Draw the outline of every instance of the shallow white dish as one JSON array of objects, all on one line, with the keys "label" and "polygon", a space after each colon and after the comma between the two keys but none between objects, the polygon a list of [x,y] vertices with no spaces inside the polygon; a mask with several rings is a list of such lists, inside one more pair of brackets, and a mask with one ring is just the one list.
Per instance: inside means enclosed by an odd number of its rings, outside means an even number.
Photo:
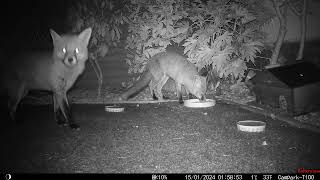
[{"label": "shallow white dish", "polygon": [[123,112],[124,111],[124,107],[122,107],[115,105],[106,105],[105,107],[105,111],[110,112]]},{"label": "shallow white dish", "polygon": [[266,124],[265,122],[259,121],[250,120],[247,120],[243,121],[239,121],[237,122],[237,126],[238,130],[248,132],[263,132],[265,130]]},{"label": "shallow white dish", "polygon": [[187,99],[189,100],[184,100],[184,106],[188,107],[197,108],[205,108],[215,106],[216,102],[215,100],[211,99],[206,99],[206,101],[202,102],[198,99]]}]

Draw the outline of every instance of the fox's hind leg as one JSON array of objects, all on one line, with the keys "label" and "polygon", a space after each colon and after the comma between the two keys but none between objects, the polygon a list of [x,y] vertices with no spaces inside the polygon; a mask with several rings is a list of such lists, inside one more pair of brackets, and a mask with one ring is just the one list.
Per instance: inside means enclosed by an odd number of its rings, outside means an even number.
[{"label": "fox's hind leg", "polygon": [[156,96],[157,96],[159,100],[163,100],[164,98],[163,94],[162,93],[162,89],[164,85],[167,81],[169,78],[169,77],[165,75],[164,74],[158,82],[156,86]]},{"label": "fox's hind leg", "polygon": [[[18,83],[17,86],[12,86],[17,88],[11,88],[9,92],[8,93],[9,97],[8,102],[8,106],[10,118],[15,121],[16,121],[16,114],[17,108],[21,100],[25,97],[28,92],[28,90],[26,89],[24,84]],[[13,81],[12,83],[14,83]]]},{"label": "fox's hind leg", "polygon": [[54,95],[54,113],[58,124],[68,124],[70,128],[75,129],[79,129],[79,126],[75,123],[73,119],[72,120],[71,112],[67,97],[66,92],[55,92]]},{"label": "fox's hind leg", "polygon": [[158,99],[155,94],[154,89],[155,89],[155,85],[154,81],[156,80],[152,79],[149,84],[149,89],[151,96],[153,99],[154,100],[158,100]]},{"label": "fox's hind leg", "polygon": [[[159,100],[159,98],[157,96],[155,91],[156,87],[160,82],[156,83],[158,84],[154,83],[154,80],[152,80],[149,85],[150,92],[153,99],[154,100]],[[169,98],[163,95],[162,94],[162,99],[169,99]]]}]

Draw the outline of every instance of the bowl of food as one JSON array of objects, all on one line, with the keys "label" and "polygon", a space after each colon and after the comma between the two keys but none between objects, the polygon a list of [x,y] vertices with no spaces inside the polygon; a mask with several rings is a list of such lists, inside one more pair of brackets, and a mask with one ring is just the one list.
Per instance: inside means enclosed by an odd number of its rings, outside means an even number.
[{"label": "bowl of food", "polygon": [[116,105],[106,105],[105,107],[105,111],[108,112],[123,112],[124,111],[124,107],[123,107]]},{"label": "bowl of food", "polygon": [[263,132],[265,130],[266,124],[266,123],[262,121],[249,120],[245,120],[243,121],[239,121],[237,122],[237,126],[238,130],[246,132]]},{"label": "bowl of food", "polygon": [[184,101],[184,106],[194,108],[205,108],[215,106],[216,102],[215,100],[211,99],[207,99],[204,101],[202,101],[198,99],[189,99]]}]

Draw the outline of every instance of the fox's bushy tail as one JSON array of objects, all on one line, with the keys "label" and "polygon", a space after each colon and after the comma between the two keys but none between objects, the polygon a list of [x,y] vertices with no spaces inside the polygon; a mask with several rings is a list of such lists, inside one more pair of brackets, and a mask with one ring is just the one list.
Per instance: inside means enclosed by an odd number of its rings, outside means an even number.
[{"label": "fox's bushy tail", "polygon": [[124,100],[126,100],[136,95],[148,85],[152,78],[152,76],[151,72],[147,69],[141,76],[139,80],[128,90],[121,95],[121,99]]}]

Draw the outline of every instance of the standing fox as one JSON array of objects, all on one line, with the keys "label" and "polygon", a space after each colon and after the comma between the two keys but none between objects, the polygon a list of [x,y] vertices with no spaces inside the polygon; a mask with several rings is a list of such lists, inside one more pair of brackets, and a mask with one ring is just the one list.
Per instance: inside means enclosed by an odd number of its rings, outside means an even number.
[{"label": "standing fox", "polygon": [[206,87],[206,78],[199,75],[196,66],[190,62],[184,57],[174,52],[162,52],[164,53],[159,53],[152,57],[146,67],[146,69],[137,83],[127,91],[120,96],[120,100],[126,100],[140,91],[149,84],[150,91],[152,96],[155,94],[158,100],[162,100],[163,96],[161,91],[163,87],[169,78],[171,78],[175,81],[177,94],[180,104],[183,103],[181,89],[182,85],[184,86],[187,92],[192,94],[196,96],[199,100],[205,100]]},{"label": "standing fox", "polygon": [[67,97],[67,91],[71,88],[78,77],[85,70],[85,64],[88,58],[88,51],[87,47],[91,35],[92,29],[88,28],[78,35],[73,35],[69,34],[60,36],[54,31],[50,29],[50,33],[52,38],[54,47],[53,52],[41,53],[36,53],[20,55],[16,58],[2,64],[3,69],[1,77],[1,83],[2,89],[6,90],[8,97],[8,106],[11,119],[15,120],[15,113],[22,98],[26,96],[29,90],[44,90],[53,92],[53,102],[55,118],[58,124],[68,124],[73,129],[77,129],[80,127],[72,120],[71,116],[70,109]]}]

